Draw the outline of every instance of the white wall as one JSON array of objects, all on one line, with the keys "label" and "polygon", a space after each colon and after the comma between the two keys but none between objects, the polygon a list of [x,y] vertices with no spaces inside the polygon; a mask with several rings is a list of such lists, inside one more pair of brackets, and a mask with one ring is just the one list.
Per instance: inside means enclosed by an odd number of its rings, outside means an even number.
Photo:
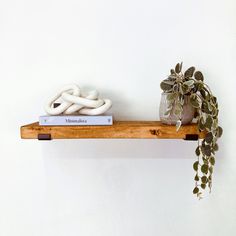
[{"label": "white wall", "polygon": [[[219,1],[215,0],[181,0],[177,1],[165,0],[122,0],[118,1],[101,0],[33,1],[1,0],[0,5],[0,102],[1,110],[0,121],[1,125],[0,162],[0,236],[57,236],[61,235],[102,236],[115,235],[120,236],[189,235],[227,236],[236,235],[236,200],[235,112],[236,24],[236,2],[232,0]],[[158,120],[158,107],[160,99],[159,83],[168,74],[170,67],[183,60],[186,67],[193,65],[204,72],[206,80],[219,99],[220,111],[220,122],[224,128],[224,134],[217,157],[212,194],[199,201],[192,195],[193,177],[192,163],[195,159],[194,152],[195,142],[156,140],[65,140],[46,142],[39,142],[35,140],[20,140],[19,129],[21,125],[35,121],[39,115],[43,114],[43,104],[50,95],[64,84],[74,82],[84,87],[96,87],[102,95],[113,100],[113,112],[116,119],[125,120]]]}]

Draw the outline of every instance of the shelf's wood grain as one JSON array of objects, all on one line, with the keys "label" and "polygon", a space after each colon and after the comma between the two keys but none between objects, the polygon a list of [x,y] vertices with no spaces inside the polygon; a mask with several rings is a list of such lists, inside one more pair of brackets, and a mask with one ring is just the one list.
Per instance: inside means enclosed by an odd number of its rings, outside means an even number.
[{"label": "shelf's wood grain", "polygon": [[205,133],[199,133],[198,129],[196,124],[185,125],[180,128],[178,132],[176,132],[176,126],[165,125],[158,121],[114,121],[114,124],[111,126],[39,126],[38,122],[32,124],[26,125],[21,127],[21,139],[38,139],[40,135],[44,137],[51,137],[48,139],[81,139],[94,138],[98,139],[102,138],[111,139],[152,139],[156,138],[163,139],[185,139],[187,135],[191,137],[196,137],[203,138]]}]

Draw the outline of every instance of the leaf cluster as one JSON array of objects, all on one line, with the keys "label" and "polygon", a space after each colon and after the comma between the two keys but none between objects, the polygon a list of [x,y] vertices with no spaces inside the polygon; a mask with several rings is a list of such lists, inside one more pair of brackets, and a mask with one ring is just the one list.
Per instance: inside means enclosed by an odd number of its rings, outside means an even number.
[{"label": "leaf cluster", "polygon": [[194,181],[195,179],[195,186],[193,190],[194,195],[195,193],[200,199],[202,192],[207,186],[211,192],[213,168],[215,164],[215,153],[218,149],[217,139],[222,136],[223,130],[218,124],[218,116],[219,112],[217,98],[212,93],[208,85],[204,81],[204,77],[201,71],[196,70],[194,66],[190,67],[184,72],[182,72],[183,63],[178,63],[175,68],[170,70],[170,75],[161,82],[160,86],[163,91],[168,94],[167,96],[168,104],[168,108],[165,115],[170,115],[172,111],[179,117],[179,121],[177,123],[178,129],[181,124],[181,116],[183,111],[184,99],[185,96],[189,96],[191,105],[196,109],[195,117],[197,120],[199,131],[206,132],[206,135],[204,139],[198,142],[198,146],[195,151],[198,160],[194,162],[193,167],[195,174]]}]

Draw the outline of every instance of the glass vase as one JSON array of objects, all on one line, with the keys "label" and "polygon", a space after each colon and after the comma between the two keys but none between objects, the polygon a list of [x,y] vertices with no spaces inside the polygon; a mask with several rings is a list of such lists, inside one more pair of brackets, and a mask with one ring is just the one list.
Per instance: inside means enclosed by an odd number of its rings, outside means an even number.
[{"label": "glass vase", "polygon": [[[168,107],[170,103],[167,99],[167,97],[168,93],[162,93],[161,96],[161,98],[159,110],[160,121],[165,124],[174,125],[175,125],[179,118],[177,115],[175,115],[173,111],[175,110],[175,101],[173,107],[173,108],[171,113],[167,115],[165,114],[168,109]],[[191,106],[190,101],[190,96],[185,95],[184,100],[183,110],[181,116],[181,121],[183,125],[191,123],[194,117],[195,109]]]}]

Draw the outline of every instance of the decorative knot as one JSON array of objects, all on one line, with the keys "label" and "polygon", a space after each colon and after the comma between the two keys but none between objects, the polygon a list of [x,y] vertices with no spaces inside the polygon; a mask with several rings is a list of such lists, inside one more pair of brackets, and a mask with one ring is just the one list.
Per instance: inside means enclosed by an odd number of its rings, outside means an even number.
[{"label": "decorative knot", "polygon": [[[111,108],[112,104],[111,100],[107,99],[102,99],[98,98],[99,94],[97,90],[93,90],[86,93],[85,92],[81,90],[79,86],[75,84],[70,84],[72,85],[67,85],[57,92],[57,94],[52,97],[46,104],[45,106],[45,110],[49,115],[70,114],[76,114],[74,113],[85,115],[99,115],[104,113]],[[58,107],[53,107],[53,104],[60,99],[60,103]]]}]

